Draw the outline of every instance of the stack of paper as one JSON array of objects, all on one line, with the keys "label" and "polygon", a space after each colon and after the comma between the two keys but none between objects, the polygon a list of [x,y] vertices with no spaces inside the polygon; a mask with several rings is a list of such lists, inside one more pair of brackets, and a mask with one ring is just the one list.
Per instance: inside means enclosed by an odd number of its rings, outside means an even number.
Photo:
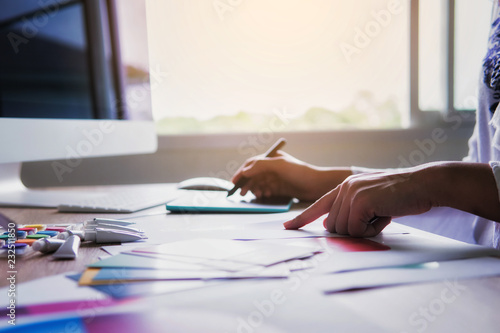
[{"label": "stack of paper", "polygon": [[[446,269],[453,264],[441,264],[450,261],[471,258],[481,258],[498,255],[496,250],[460,242],[437,236],[426,236],[412,229],[392,225],[380,235],[369,239],[348,237],[329,233],[314,226],[302,231],[278,230],[275,222],[245,226],[240,230],[216,230],[217,233],[199,232],[204,238],[191,239],[180,237],[182,240],[159,245],[125,246],[120,248],[121,253],[92,264],[79,278],[79,284],[91,286],[117,298],[155,292],[167,292],[200,287],[229,280],[242,279],[286,279],[297,270],[307,270],[315,276],[322,277],[318,286],[328,292],[359,288],[363,288],[422,281],[438,280],[444,276],[451,278],[470,278],[475,274],[481,276],[482,271],[472,270]],[[476,266],[475,260],[461,261],[461,267]],[[430,270],[428,265],[419,265],[439,261],[438,269]],[[498,260],[481,260],[483,265],[496,265]],[[488,275],[499,274],[496,269],[486,270]],[[244,241],[240,237],[250,231],[251,236]],[[211,238],[215,233],[217,237],[224,237],[233,239]],[[123,288],[110,288],[118,284]],[[405,274],[412,278],[404,279]]]},{"label": "stack of paper", "polygon": [[195,239],[154,246],[136,248],[89,265],[87,270],[79,277],[79,285],[100,286],[121,285],[157,281],[197,281],[260,278],[287,278],[292,270],[302,269],[310,267],[306,264],[297,264],[295,260],[310,257],[321,252],[321,246],[309,243],[305,246],[278,244],[270,242],[254,242],[231,240],[209,239]]}]

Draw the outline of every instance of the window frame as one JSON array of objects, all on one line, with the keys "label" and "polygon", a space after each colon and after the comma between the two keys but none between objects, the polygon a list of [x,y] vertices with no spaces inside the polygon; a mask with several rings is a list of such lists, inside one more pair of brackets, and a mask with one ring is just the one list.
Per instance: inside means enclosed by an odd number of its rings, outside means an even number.
[{"label": "window frame", "polygon": [[476,110],[470,109],[462,109],[458,110],[455,106],[455,37],[456,32],[455,27],[456,23],[455,16],[455,0],[446,0],[446,23],[447,21],[446,34],[447,51],[446,58],[447,67],[446,70],[447,83],[446,92],[446,106],[444,110],[426,111],[421,110],[419,103],[419,83],[420,79],[419,66],[419,31],[420,23],[419,0],[410,0],[410,26],[411,24],[410,33],[411,43],[410,50],[410,101],[410,116],[411,122],[410,127],[415,128],[426,127],[434,125],[442,125],[445,120],[458,116],[462,119],[466,126],[471,127],[475,125],[475,114]]}]

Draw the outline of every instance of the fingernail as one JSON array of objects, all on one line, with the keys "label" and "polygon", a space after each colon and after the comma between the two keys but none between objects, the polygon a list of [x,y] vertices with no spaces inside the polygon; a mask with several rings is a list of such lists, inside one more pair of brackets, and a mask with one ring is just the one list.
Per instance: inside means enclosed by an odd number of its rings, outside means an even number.
[{"label": "fingernail", "polygon": [[285,228],[286,229],[287,229],[292,225],[293,225],[294,220],[289,220],[291,221],[288,221],[284,223],[283,224]]}]

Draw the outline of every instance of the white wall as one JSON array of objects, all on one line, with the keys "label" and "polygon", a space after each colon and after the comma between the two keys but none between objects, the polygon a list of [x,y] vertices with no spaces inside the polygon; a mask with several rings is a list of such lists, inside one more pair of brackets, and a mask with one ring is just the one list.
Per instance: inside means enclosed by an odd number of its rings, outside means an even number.
[{"label": "white wall", "polygon": [[294,133],[288,134],[264,133],[257,135],[249,135],[182,137],[160,137],[158,153],[148,155],[110,157],[85,160],[70,173],[64,173],[62,183],[57,178],[50,162],[32,162],[23,164],[22,179],[28,187],[147,183],[176,182],[195,176],[214,176],[228,178],[244,160],[256,152],[262,153],[280,136],[287,138],[288,142],[284,150],[299,158],[317,165],[326,166],[347,166],[354,165],[372,167],[399,167],[440,160],[459,160],[467,154],[467,141],[472,132],[472,123],[450,122],[424,129],[414,129],[368,132],[336,132],[301,134]]}]

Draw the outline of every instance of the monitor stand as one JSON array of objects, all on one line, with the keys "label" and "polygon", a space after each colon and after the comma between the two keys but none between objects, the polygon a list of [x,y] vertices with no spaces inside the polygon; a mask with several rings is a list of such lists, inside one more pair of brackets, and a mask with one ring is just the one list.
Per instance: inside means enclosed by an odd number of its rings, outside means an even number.
[{"label": "monitor stand", "polygon": [[12,163],[8,164],[0,164],[0,207],[17,207],[40,208],[56,208],[62,204],[72,204],[90,199],[96,199],[103,195],[100,193],[95,193],[88,191],[70,191],[63,188],[59,189],[43,190],[36,190],[25,187],[21,180],[21,171],[22,163]]}]

